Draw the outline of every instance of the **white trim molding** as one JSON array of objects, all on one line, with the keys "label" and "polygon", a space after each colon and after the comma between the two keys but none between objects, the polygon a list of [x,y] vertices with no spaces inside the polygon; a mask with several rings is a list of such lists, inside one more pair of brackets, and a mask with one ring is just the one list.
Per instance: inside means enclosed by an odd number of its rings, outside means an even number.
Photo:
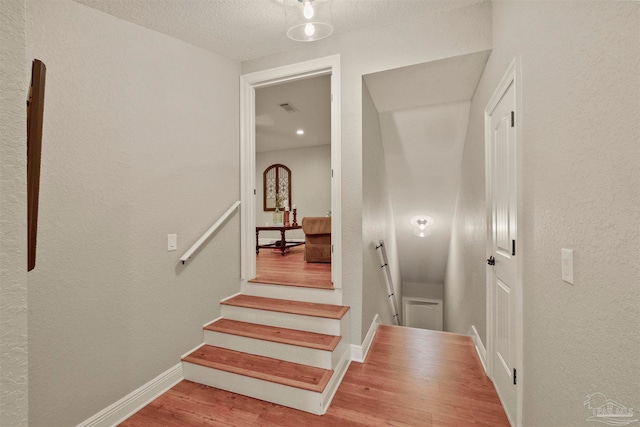
[{"label": "white trim molding", "polygon": [[143,407],[178,383],[184,379],[183,374],[182,363],[179,363],[142,386],[78,425],[77,427],[111,427],[117,425],[134,414]]},{"label": "white trim molding", "polygon": [[341,98],[340,55],[333,55],[308,61],[246,74],[240,76],[240,110],[241,198],[243,209],[241,209],[241,280],[246,281],[253,279],[256,273],[255,246],[255,128],[255,89],[319,75],[331,75],[331,157],[332,179],[331,183],[332,237],[332,279],[335,289],[341,289],[342,268],[341,179]]},{"label": "white trim molding", "polygon": [[325,390],[323,401],[322,414],[326,413],[351,363],[350,354],[349,349],[345,349],[335,369],[331,379]]},{"label": "white trim molding", "polygon": [[364,340],[361,345],[351,344],[351,360],[360,363],[364,363],[374,337],[381,322],[379,314],[376,314],[366,335]]},{"label": "white trim molding", "polygon": [[477,353],[484,370],[487,374],[486,354],[486,350],[484,345],[474,324],[470,328],[468,335],[470,335],[472,339]]}]

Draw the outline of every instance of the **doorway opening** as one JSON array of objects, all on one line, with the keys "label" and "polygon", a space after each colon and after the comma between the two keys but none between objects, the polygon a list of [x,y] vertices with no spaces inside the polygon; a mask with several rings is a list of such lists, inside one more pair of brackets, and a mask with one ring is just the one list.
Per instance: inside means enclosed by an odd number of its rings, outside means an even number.
[{"label": "doorway opening", "polygon": [[[302,280],[320,287],[341,288],[340,128],[339,97],[340,90],[339,59],[338,55],[241,76],[241,224],[242,282],[257,281],[262,283],[297,284]],[[330,244],[326,247],[328,258],[319,263],[306,262],[308,241],[302,227],[304,218],[326,218],[330,214],[329,227]],[[288,182],[272,177],[279,171],[288,178]],[[294,207],[296,211],[295,222],[293,215]]]},{"label": "doorway opening", "polygon": [[256,143],[256,272],[255,283],[286,284],[309,287],[332,288],[331,275],[331,229],[327,229],[324,237],[305,234],[311,232],[312,225],[321,223],[330,224],[331,218],[331,75],[320,75],[255,89]]}]

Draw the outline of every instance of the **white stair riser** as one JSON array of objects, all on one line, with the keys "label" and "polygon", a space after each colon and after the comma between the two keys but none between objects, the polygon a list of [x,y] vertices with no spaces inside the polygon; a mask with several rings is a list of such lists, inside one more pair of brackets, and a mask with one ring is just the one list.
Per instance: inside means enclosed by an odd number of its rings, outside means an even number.
[{"label": "white stair riser", "polygon": [[247,282],[242,282],[241,289],[242,294],[261,297],[281,299],[328,304],[342,305],[342,294],[341,290],[333,290],[312,288],[267,284],[263,284]]},{"label": "white stair riser", "polygon": [[[323,318],[255,309],[221,304],[221,316],[227,319],[272,326],[333,335],[341,335],[341,320]],[[344,315],[343,320],[348,317]],[[348,327],[348,323],[344,326]]]},{"label": "white stair riser", "polygon": [[333,363],[333,352],[280,343],[206,330],[204,332],[205,344],[224,348],[251,354],[273,358],[295,363],[327,369],[332,369],[336,366]]},{"label": "white stair riser", "polygon": [[183,361],[183,369],[185,379],[235,393],[297,409],[319,415],[323,414],[326,409],[322,401],[322,394],[314,392],[258,379],[202,366]]}]

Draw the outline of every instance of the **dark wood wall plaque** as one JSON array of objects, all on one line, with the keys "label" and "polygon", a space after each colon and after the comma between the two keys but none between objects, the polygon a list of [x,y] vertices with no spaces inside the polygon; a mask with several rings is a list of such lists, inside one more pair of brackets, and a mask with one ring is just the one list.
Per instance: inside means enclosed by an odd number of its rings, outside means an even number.
[{"label": "dark wood wall plaque", "polygon": [[40,175],[44,102],[46,67],[44,63],[36,59],[32,63],[32,75],[27,106],[27,187],[28,219],[28,271],[34,270],[36,262],[36,249],[39,193]]}]

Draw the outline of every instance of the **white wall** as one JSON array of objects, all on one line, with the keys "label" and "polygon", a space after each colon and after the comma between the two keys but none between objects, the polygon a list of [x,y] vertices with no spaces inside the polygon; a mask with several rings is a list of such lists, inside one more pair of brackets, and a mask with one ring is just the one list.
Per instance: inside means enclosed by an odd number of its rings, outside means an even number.
[{"label": "white wall", "polygon": [[484,167],[484,108],[488,99],[480,99],[476,95],[471,105],[467,138],[463,154],[455,212],[452,221],[451,237],[447,261],[444,285],[444,313],[443,326],[445,331],[467,334],[472,326],[475,326],[482,341],[486,346],[486,275],[485,253],[486,221]]},{"label": "white wall", "polygon": [[[322,145],[311,147],[263,152],[256,152],[256,226],[262,226],[273,223],[273,211],[265,212],[263,208],[263,174],[265,169],[274,164],[283,164],[291,170],[292,182],[292,199],[289,203],[290,207],[295,203],[298,211],[297,219],[301,226],[303,216],[325,216],[327,212],[331,210],[331,145]],[[300,230],[287,232],[286,238],[304,239],[304,233]],[[267,238],[280,239],[280,232],[260,232],[260,238]],[[292,213],[289,220],[293,221]]]},{"label": "white wall", "polygon": [[375,248],[380,239],[384,241],[398,308],[402,302],[400,268],[393,211],[389,195],[387,176],[379,115],[366,84],[363,79],[362,121],[363,151],[363,229],[362,233],[363,273],[362,322],[364,334],[378,313],[380,318],[382,324],[394,324],[393,318],[394,314],[389,301],[385,278],[380,266],[379,256]]},{"label": "white wall", "polygon": [[[183,267],[177,258],[239,197],[239,116],[238,63],[156,32],[126,22],[74,2],[29,1],[27,7],[27,56],[43,59],[48,69],[43,142],[38,265],[29,275],[29,409],[31,426],[69,426],[78,424],[179,362],[180,356],[203,341],[201,325],[219,316],[219,299],[239,291],[239,220],[236,214],[189,264]],[[178,252],[167,252],[167,233],[178,233]]]},{"label": "white wall", "polygon": [[426,17],[417,17],[412,21],[380,28],[339,35],[317,42],[306,44],[297,49],[242,63],[242,72],[247,73],[340,53],[342,86],[342,166],[342,176],[343,278],[343,303],[352,307],[351,343],[360,344],[369,326],[362,323],[363,315],[362,311],[364,278],[363,273],[364,264],[362,247],[363,237],[363,199],[362,86],[362,76],[371,73],[487,49],[491,47],[491,8],[489,3],[480,3],[473,6],[445,11]]},{"label": "white wall", "polygon": [[411,282],[403,280],[402,284],[403,290],[403,296],[410,297],[424,298],[431,299],[438,299],[442,300],[444,297],[444,288],[443,284],[425,283]]},{"label": "white wall", "polygon": [[[470,127],[465,149],[459,201],[449,267],[446,296],[447,307],[457,303],[460,310],[474,312],[468,323],[481,323],[484,306],[484,220],[483,109],[514,56],[522,56],[523,104],[522,108],[523,208],[524,229],[519,230],[520,253],[524,258],[523,284],[524,300],[524,371],[521,376],[524,386],[524,426],[582,426],[591,413],[583,403],[588,395],[598,391],[627,407],[640,408],[640,332],[638,316],[640,301],[640,229],[640,152],[638,144],[640,137],[640,44],[640,2],[495,2],[493,6],[493,52],[472,103]],[[574,249],[574,286],[561,281],[561,247]],[[447,323],[463,330],[465,326],[449,319]]]},{"label": "white wall", "polygon": [[[450,240],[462,154],[468,123],[470,101],[447,102],[449,103],[402,109],[379,114],[391,200],[394,208],[401,270],[404,280],[420,283],[444,283],[445,271]],[[429,237],[421,238],[414,235],[414,227],[409,224],[415,215],[429,215],[434,221]]]},{"label": "white wall", "polygon": [[26,118],[25,105],[31,67],[26,63],[25,0],[2,0],[0,11],[0,297],[0,426],[24,426],[28,425],[27,319],[26,222]]}]

